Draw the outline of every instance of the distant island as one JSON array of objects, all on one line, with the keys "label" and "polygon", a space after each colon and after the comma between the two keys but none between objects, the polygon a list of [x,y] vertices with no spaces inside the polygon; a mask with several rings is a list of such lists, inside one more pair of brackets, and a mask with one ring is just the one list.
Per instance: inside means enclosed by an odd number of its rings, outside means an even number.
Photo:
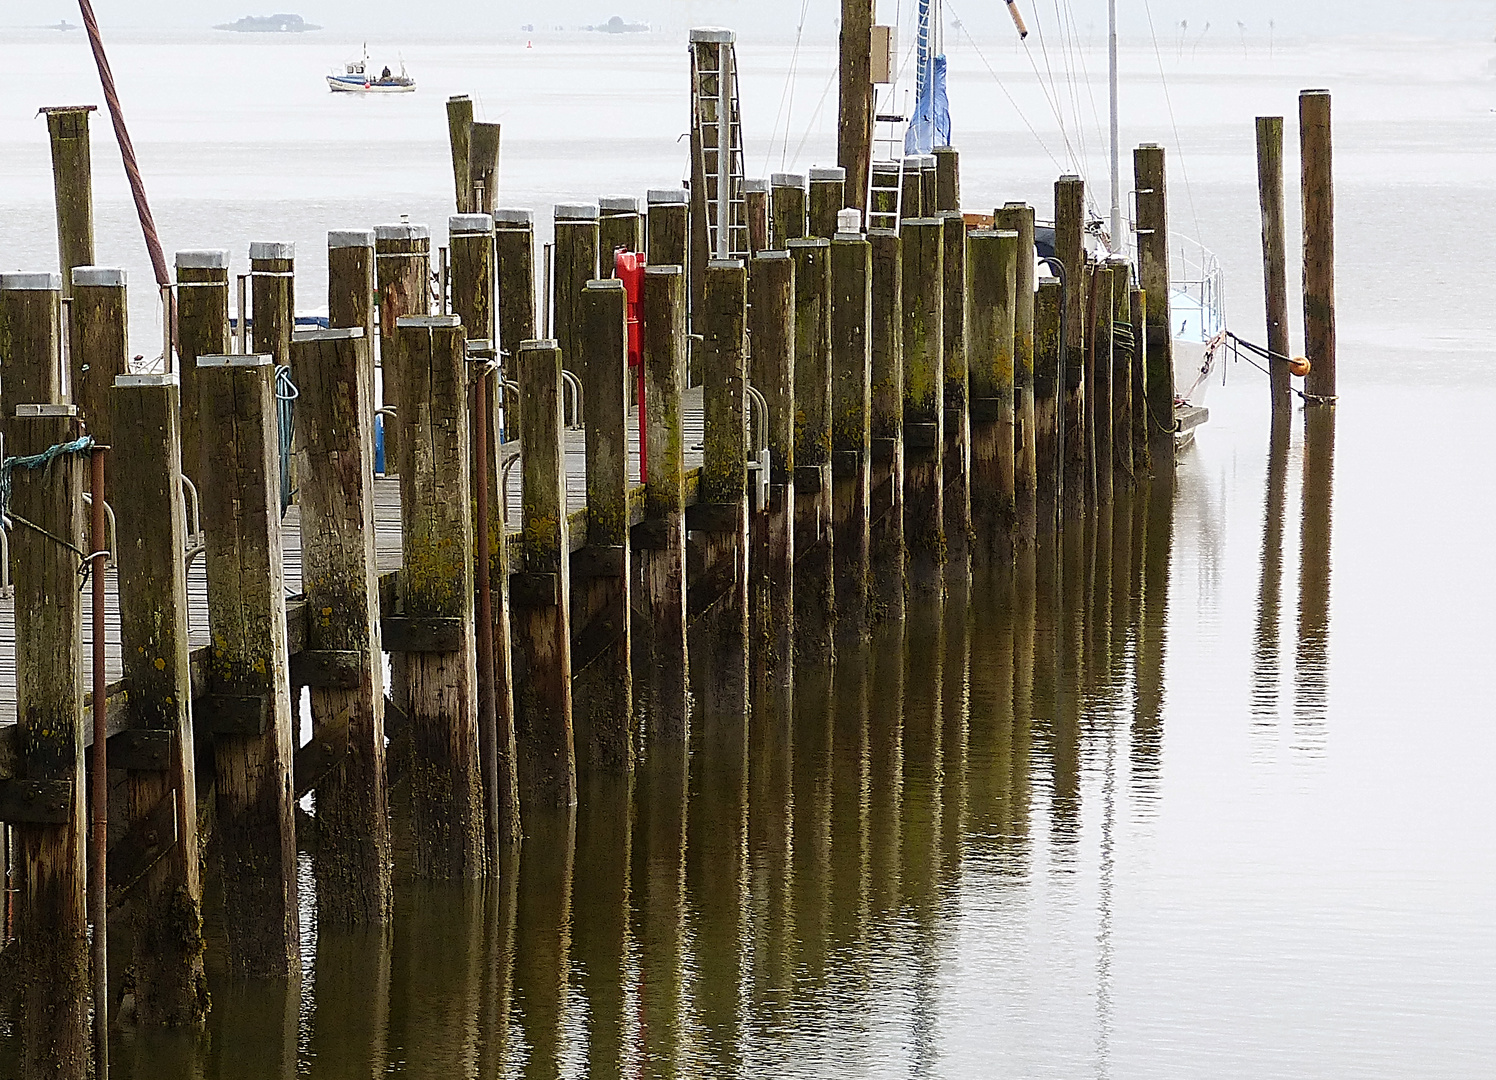
[{"label": "distant island", "polygon": [[320,30],[321,26],[308,23],[298,14],[275,14],[267,16],[246,16],[232,23],[214,25],[214,29],[237,32],[256,33],[297,33]]},{"label": "distant island", "polygon": [[587,27],[588,30],[615,34],[649,32],[649,24],[625,21],[622,17],[615,15],[604,24],[596,25]]}]

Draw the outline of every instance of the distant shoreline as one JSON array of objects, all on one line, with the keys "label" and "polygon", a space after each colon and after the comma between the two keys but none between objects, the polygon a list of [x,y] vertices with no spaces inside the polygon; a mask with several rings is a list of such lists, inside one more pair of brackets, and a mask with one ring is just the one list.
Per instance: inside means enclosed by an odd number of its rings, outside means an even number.
[{"label": "distant shoreline", "polygon": [[300,15],[278,13],[267,16],[246,16],[232,23],[218,24],[212,27],[217,30],[246,33],[298,33],[322,30],[323,26],[307,23]]}]

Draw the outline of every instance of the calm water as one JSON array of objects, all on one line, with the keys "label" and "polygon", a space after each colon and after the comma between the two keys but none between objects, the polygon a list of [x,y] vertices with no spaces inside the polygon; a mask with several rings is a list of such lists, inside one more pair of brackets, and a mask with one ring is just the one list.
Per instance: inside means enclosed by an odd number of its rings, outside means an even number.
[{"label": "calm water", "polygon": [[[702,718],[689,759],[649,760],[630,790],[592,781],[574,823],[540,821],[501,886],[485,893],[402,886],[388,935],[307,934],[307,978],[300,988],[235,987],[216,977],[208,1037],[117,1035],[119,1072],[139,1077],[412,1076],[1483,1076],[1496,1049],[1496,955],[1490,655],[1495,636],[1492,329],[1483,222],[1496,210],[1496,48],[1485,44],[1351,42],[1165,56],[1173,100],[1164,102],[1151,50],[1126,51],[1124,139],[1184,146],[1171,160],[1175,225],[1214,246],[1232,274],[1232,325],[1261,337],[1252,116],[1293,111],[1299,87],[1329,85],[1336,94],[1342,400],[1330,431],[1296,417],[1287,438],[1270,437],[1261,375],[1242,365],[1211,391],[1212,421],[1182,461],[1175,495],[1155,490],[1037,553],[1033,566],[886,631],[867,654],[800,676],[792,703],[762,701],[746,729]],[[119,35],[114,55],[167,247],[230,246],[240,268],[251,238],[298,241],[304,306],[319,302],[324,231],[411,216],[441,228],[449,196],[442,100],[469,90],[505,129],[503,203],[534,206],[676,183],[684,167],[685,59],[679,38],[401,41],[422,92],[396,101],[333,100],[316,80],[359,44],[327,35],[293,41]],[[82,40],[0,30],[0,266],[38,268],[55,260],[45,133],[36,106],[98,98]],[[970,208],[1025,197],[1044,207],[1065,146],[1022,52],[962,41],[953,50],[952,98]],[[788,45],[743,41],[744,105],[754,172],[830,161],[827,32],[801,48],[788,145],[769,136],[791,58]],[[100,257],[150,279],[102,122],[95,141]],[[141,289],[132,314],[143,353],[159,335]],[[1049,148],[1042,147],[991,81],[990,63]],[[0,1076],[14,1070],[14,1036],[0,1036]],[[1092,176],[1100,137],[1084,132]]]}]

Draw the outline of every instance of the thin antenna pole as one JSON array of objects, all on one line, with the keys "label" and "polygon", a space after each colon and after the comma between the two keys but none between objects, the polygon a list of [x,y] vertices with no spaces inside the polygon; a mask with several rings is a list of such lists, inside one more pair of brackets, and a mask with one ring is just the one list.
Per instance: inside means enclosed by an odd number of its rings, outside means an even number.
[{"label": "thin antenna pole", "polygon": [[1109,26],[1109,84],[1110,106],[1110,160],[1111,170],[1110,249],[1113,254],[1125,254],[1126,242],[1122,230],[1119,141],[1119,90],[1116,0],[1108,0]]}]

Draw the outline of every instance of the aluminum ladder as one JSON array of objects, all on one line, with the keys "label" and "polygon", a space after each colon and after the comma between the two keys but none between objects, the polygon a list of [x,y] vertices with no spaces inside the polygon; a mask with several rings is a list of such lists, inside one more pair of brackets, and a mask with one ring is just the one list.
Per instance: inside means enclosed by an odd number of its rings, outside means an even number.
[{"label": "aluminum ladder", "polygon": [[902,130],[907,121],[907,117],[887,111],[893,92],[890,88],[881,111],[875,107],[872,155],[869,171],[867,206],[867,228],[898,232],[901,219],[905,156]]},{"label": "aluminum ladder", "polygon": [[750,248],[744,178],[744,164],[734,30],[704,26],[690,30],[692,85],[693,204],[706,224],[708,258],[716,259],[748,258]]}]

